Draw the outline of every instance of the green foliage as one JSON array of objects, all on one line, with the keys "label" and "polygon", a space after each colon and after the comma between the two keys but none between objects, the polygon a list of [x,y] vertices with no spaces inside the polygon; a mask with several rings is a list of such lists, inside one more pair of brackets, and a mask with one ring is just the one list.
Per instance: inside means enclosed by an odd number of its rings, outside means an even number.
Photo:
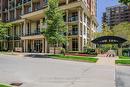
[{"label": "green foliage", "polygon": [[92,62],[94,63],[99,59],[90,57],[78,56],[71,56],[57,55],[49,55],[49,57],[59,59],[69,60],[73,60],[76,61],[74,60],[79,61]]},{"label": "green foliage", "polygon": [[104,53],[113,48],[113,45],[111,44],[105,44],[99,47],[100,48],[102,53]]},{"label": "green foliage", "polygon": [[63,19],[63,11],[62,13],[61,8],[60,10],[58,6],[59,0],[49,0],[48,3],[49,4],[48,8],[46,12],[46,18],[44,23],[48,24],[47,25],[47,27],[45,30],[44,28],[42,32],[43,34],[46,38],[49,44],[56,46],[54,45],[58,44],[65,44],[67,40],[66,37],[65,35],[64,37],[64,34],[67,30],[65,23]]},{"label": "green foliage", "polygon": [[6,39],[8,36],[9,38],[8,33],[8,29],[9,29],[14,25],[10,23],[6,23],[0,22],[0,39]]},{"label": "green foliage", "polygon": [[0,87],[12,87],[9,85],[5,85],[0,83]]},{"label": "green foliage", "polygon": [[87,48],[83,50],[85,51],[81,53],[83,53],[93,55],[97,55],[96,51],[94,51],[96,50],[91,48]]},{"label": "green foliage", "polygon": [[127,5],[130,3],[130,0],[119,0],[119,2],[124,4]]},{"label": "green foliage", "polygon": [[[112,28],[111,30],[109,26],[106,26],[108,25],[104,23],[102,26],[102,31],[97,33],[96,34],[96,39],[97,37],[106,36],[113,36],[114,34],[112,30]],[[113,45],[109,44],[104,44],[106,45],[100,46],[98,47],[102,49],[101,50],[102,52],[106,52],[111,48],[112,48]]]},{"label": "green foliage", "polygon": [[127,44],[129,44],[130,42],[130,23],[128,22],[125,22],[121,23],[113,27],[113,32],[115,36],[118,36],[124,38],[128,40],[126,43]]},{"label": "green foliage", "polygon": [[96,37],[107,36],[112,36],[113,34],[113,33],[109,26],[108,26],[104,23],[102,27],[102,31],[101,32],[97,32],[96,35]]},{"label": "green foliage", "polygon": [[130,57],[122,56],[118,57],[121,59],[130,59]]},{"label": "green foliage", "polygon": [[130,65],[130,60],[123,59],[125,60],[118,60],[114,61],[117,63],[115,64],[121,64]]},{"label": "green foliage", "polygon": [[130,49],[129,48],[125,48],[125,50],[124,48],[122,52],[123,56],[129,56],[130,58]]}]

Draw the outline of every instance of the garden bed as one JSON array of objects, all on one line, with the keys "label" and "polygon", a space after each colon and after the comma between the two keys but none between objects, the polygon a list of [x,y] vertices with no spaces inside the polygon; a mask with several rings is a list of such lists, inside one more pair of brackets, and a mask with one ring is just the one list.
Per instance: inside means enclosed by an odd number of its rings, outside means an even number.
[{"label": "garden bed", "polygon": [[124,60],[116,60],[115,63],[121,65],[130,65],[130,60],[122,59]]},{"label": "garden bed", "polygon": [[98,59],[97,58],[89,57],[82,56],[78,56],[66,55],[68,56],[60,55],[48,55],[49,57],[57,59],[70,60],[79,61],[88,62],[95,63]]},{"label": "garden bed", "polygon": [[13,87],[9,85],[7,85],[0,83],[0,87]]},{"label": "garden bed", "polygon": [[120,56],[119,59],[130,59],[130,57],[124,56]]}]

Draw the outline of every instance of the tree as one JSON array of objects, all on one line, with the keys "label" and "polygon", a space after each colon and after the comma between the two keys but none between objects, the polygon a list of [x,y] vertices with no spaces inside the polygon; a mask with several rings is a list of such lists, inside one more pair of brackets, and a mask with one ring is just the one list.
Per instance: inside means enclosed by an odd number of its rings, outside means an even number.
[{"label": "tree", "polygon": [[127,44],[129,44],[130,42],[130,23],[128,22],[125,22],[121,23],[113,27],[113,32],[115,36],[118,36],[124,38],[128,40],[126,43]]},{"label": "tree", "polygon": [[[110,27],[106,25],[108,24],[104,23],[102,25],[102,31],[101,32],[97,32],[96,35],[96,39],[97,37],[106,36],[113,36],[113,32],[111,28],[110,30]],[[111,44],[105,44],[98,47],[103,51],[101,52],[106,52],[114,46]]]},{"label": "tree", "polygon": [[119,0],[119,2],[125,4],[125,5],[129,5],[130,4],[130,0]]},{"label": "tree", "polygon": [[58,6],[59,0],[49,0],[48,3],[48,8],[45,14],[46,14],[46,18],[44,23],[48,24],[47,25],[47,28],[42,31],[43,34],[46,38],[48,43],[54,46],[54,55],[55,53],[55,49],[57,46],[57,44],[65,44],[66,42],[66,36],[64,36],[64,34],[67,30],[65,23],[63,19],[63,12],[59,8]]},{"label": "tree", "polygon": [[101,32],[97,32],[96,35],[96,37],[107,36],[112,36],[113,34],[113,33],[109,26],[106,25],[108,24],[103,23],[102,27],[102,31]]},{"label": "tree", "polygon": [[[7,40],[8,36],[9,38],[8,33],[8,29],[9,29],[14,25],[11,23],[6,23],[0,22],[0,40],[4,41]],[[2,44],[1,47],[3,47]]]}]

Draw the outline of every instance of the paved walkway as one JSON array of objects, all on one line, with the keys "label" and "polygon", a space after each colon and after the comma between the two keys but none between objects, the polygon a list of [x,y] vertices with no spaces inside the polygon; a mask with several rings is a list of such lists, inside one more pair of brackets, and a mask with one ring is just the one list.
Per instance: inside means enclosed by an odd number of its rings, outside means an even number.
[{"label": "paved walkway", "polygon": [[115,65],[115,60],[118,58],[116,57],[98,57],[99,59],[97,62],[97,64],[106,65]]},{"label": "paved walkway", "polygon": [[119,87],[130,87],[130,66],[116,66],[116,86]]},{"label": "paved walkway", "polygon": [[19,87],[115,87],[114,72],[114,67],[109,65],[102,65],[91,63],[80,62],[70,61],[60,60],[45,58],[32,58],[28,57],[18,58],[14,56],[12,56],[0,55],[0,82],[6,83],[17,82],[23,82],[23,85]]}]

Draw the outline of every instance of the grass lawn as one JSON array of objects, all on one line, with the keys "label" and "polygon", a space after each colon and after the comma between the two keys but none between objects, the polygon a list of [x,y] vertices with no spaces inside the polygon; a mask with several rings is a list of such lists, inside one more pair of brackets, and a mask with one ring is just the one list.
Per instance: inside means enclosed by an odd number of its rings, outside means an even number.
[{"label": "grass lawn", "polygon": [[130,65],[130,60],[116,60],[116,64],[121,64]]},{"label": "grass lawn", "polygon": [[122,56],[120,56],[119,59],[130,59],[130,57]]},{"label": "grass lawn", "polygon": [[94,63],[99,59],[90,57],[80,56],[71,56],[57,55],[48,55],[49,57],[57,59],[69,60],[80,61],[89,62]]},{"label": "grass lawn", "polygon": [[5,85],[0,83],[0,87],[13,87],[9,85]]}]

